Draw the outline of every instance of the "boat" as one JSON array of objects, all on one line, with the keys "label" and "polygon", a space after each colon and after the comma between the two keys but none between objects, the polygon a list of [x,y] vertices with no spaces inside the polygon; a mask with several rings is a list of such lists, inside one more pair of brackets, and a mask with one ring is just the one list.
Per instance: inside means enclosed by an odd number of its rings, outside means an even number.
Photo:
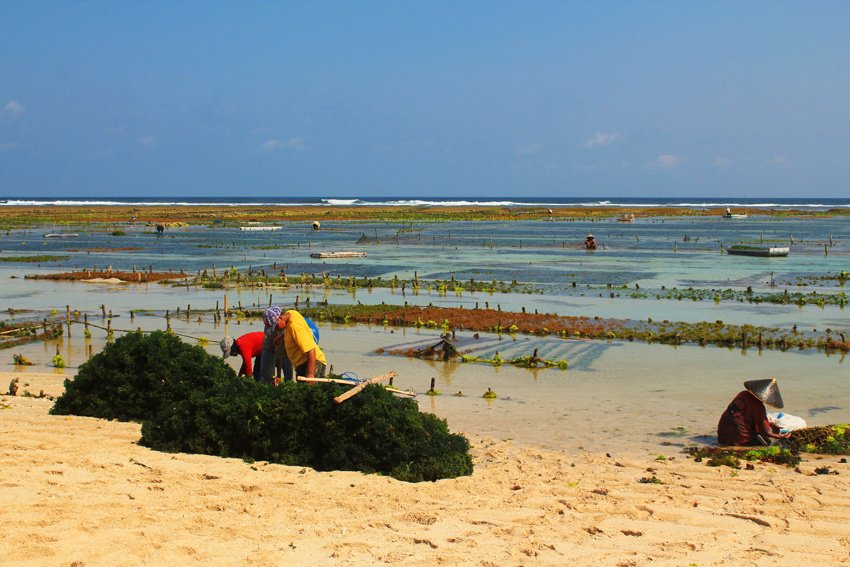
[{"label": "boat", "polygon": [[761,245],[735,244],[726,248],[726,252],[731,255],[738,255],[762,257],[787,257],[791,249],[788,247]]},{"label": "boat", "polygon": [[242,231],[275,231],[280,230],[283,228],[280,226],[241,226],[238,228]]},{"label": "boat", "polygon": [[356,258],[367,257],[367,253],[360,251],[333,251],[331,252],[319,252],[309,254],[313,258],[329,259],[340,258]]},{"label": "boat", "polygon": [[50,233],[43,235],[43,238],[74,238],[79,237],[79,233]]},{"label": "boat", "polygon": [[635,222],[635,215],[632,213],[626,213],[617,218],[617,222],[620,222],[631,223]]}]

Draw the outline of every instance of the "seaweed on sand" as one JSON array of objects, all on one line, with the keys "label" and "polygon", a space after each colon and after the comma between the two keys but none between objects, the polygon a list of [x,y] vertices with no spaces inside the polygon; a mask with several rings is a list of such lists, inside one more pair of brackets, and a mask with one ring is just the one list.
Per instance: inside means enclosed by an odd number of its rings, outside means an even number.
[{"label": "seaweed on sand", "polygon": [[693,457],[697,463],[707,459],[707,466],[727,466],[736,469],[740,468],[740,460],[755,461],[786,465],[790,467],[797,466],[801,460],[797,453],[786,448],[781,448],[777,446],[746,448],[712,447],[705,446],[701,447],[689,447],[685,449],[686,453]]},{"label": "seaweed on sand", "polygon": [[781,440],[781,446],[798,452],[845,455],[850,454],[850,424],[836,424],[826,426],[810,427],[791,432],[791,438]]},{"label": "seaweed on sand", "polygon": [[143,421],[141,443],[156,450],[189,452],[312,467],[318,470],[349,470],[385,474],[404,481],[417,482],[472,474],[472,462],[467,438],[449,432],[446,421],[420,411],[412,399],[399,399],[382,387],[372,385],[344,403],[336,404],[333,398],[344,391],[342,385],[289,383],[276,387],[237,375],[222,359],[208,354],[199,346],[186,344],[171,333],[158,331],[148,334],[133,332],[121,337],[83,365],[74,380],[65,380],[65,392],[57,401],[50,413]]}]

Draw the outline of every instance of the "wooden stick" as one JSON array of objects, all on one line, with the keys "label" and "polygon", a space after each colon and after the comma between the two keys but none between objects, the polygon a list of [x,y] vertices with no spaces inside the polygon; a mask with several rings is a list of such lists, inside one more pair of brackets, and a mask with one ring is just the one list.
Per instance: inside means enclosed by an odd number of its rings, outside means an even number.
[{"label": "wooden stick", "polygon": [[364,382],[359,383],[344,393],[334,398],[334,403],[339,404],[355,395],[361,391],[367,386],[371,384],[375,384],[389,379],[398,375],[394,370],[389,372],[372,378]]},{"label": "wooden stick", "polygon": [[[296,379],[298,382],[313,383],[332,383],[350,385],[354,385],[359,383],[352,380],[321,378],[312,378],[297,376]],[[388,386],[384,389],[394,394],[410,397],[414,397],[416,396],[415,392],[408,390],[402,390]]]}]

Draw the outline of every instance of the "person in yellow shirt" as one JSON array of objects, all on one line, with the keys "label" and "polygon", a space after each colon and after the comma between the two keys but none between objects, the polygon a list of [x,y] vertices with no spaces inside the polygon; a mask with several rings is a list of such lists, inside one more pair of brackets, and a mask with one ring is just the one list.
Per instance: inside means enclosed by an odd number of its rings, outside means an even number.
[{"label": "person in yellow shirt", "polygon": [[313,332],[304,317],[297,310],[287,310],[278,317],[275,323],[279,335],[275,340],[276,344],[283,340],[284,349],[296,376],[315,377],[324,377],[327,369],[327,361],[325,355],[316,342]]}]

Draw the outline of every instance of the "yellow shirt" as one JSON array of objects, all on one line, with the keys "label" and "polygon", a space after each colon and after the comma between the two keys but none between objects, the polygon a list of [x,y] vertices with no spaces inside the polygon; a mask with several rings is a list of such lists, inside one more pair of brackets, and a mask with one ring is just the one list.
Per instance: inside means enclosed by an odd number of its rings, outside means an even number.
[{"label": "yellow shirt", "polygon": [[315,348],[316,358],[317,361],[327,365],[326,357],[314,339],[312,331],[304,318],[298,311],[292,310],[285,311],[290,315],[289,321],[284,331],[284,342],[287,355],[294,369],[307,362],[307,353]]}]

